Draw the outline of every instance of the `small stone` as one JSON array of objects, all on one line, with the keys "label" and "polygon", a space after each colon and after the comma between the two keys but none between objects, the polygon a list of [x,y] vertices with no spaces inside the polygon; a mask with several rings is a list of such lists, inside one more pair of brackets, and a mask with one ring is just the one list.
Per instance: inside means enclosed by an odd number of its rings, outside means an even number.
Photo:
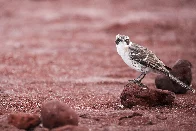
[{"label": "small stone", "polygon": [[80,126],[66,125],[66,126],[55,128],[50,131],[89,131],[89,129],[85,127]]},{"label": "small stone", "polygon": [[62,126],[69,125],[78,125],[78,115],[74,112],[76,111],[72,110],[69,106],[68,107],[65,103],[57,101],[58,100],[52,100],[54,101],[50,101],[43,104],[41,110],[41,115],[43,126],[50,129]]},{"label": "small stone", "polygon": [[[190,86],[191,84],[192,78],[192,74],[191,69],[192,65],[189,61],[185,60],[179,60],[179,62],[178,60],[174,66],[173,66],[171,71],[169,72],[173,75],[186,84]],[[167,76],[163,75],[158,75],[155,80],[156,87],[159,89],[168,90],[178,94],[183,94],[187,92],[187,89],[184,88],[180,86],[180,85],[173,81],[168,78]]]},{"label": "small stone", "polygon": [[120,99],[121,99],[121,103],[124,107],[129,108],[130,108],[136,105],[149,106],[165,105],[169,105],[172,104],[175,98],[175,94],[173,92],[157,89],[143,88],[134,83],[131,83],[131,82],[127,84],[121,94]]},{"label": "small stone", "polygon": [[41,123],[41,121],[38,115],[34,114],[22,113],[13,113],[12,115],[11,113],[8,117],[8,123],[11,124],[20,129],[28,129],[33,128],[37,126]]}]

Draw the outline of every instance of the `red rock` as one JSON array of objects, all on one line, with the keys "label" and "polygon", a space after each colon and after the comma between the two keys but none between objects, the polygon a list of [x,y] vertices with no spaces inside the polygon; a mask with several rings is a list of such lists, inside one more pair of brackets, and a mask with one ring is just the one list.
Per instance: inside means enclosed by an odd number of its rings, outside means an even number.
[{"label": "red rock", "polygon": [[50,131],[89,131],[89,129],[85,127],[80,126],[66,125],[66,126],[55,128]]},{"label": "red rock", "polygon": [[131,108],[131,107],[136,105],[149,106],[166,105],[172,104],[175,98],[175,94],[169,91],[166,91],[158,89],[151,89],[149,88],[143,89],[136,84],[132,83],[130,83],[126,85],[123,91],[120,96],[121,102],[122,105],[127,108]]},{"label": "red rock", "polygon": [[49,129],[58,127],[68,125],[78,125],[78,116],[75,112],[74,110],[73,110],[68,106],[64,103],[54,100],[52,101],[50,101],[43,104],[41,110],[41,116],[43,124],[44,127],[49,128]]},{"label": "red rock", "polygon": [[191,72],[192,65],[189,61],[185,60],[178,60],[172,68],[172,71],[173,75],[179,76],[178,77],[179,79],[185,83],[185,84],[190,85],[192,81],[192,70]]},{"label": "red rock", "polygon": [[[171,71],[169,72],[178,78],[180,80],[186,84],[190,86],[192,79],[192,75],[191,68],[192,66],[190,62],[186,60],[179,60],[179,62],[178,60],[174,66],[173,66]],[[179,93],[183,94],[187,92],[187,89],[184,88],[180,86],[180,85],[173,81],[168,78],[167,76],[163,75],[158,75],[155,80],[156,87],[159,89],[167,90],[171,91],[175,93]]]},{"label": "red rock", "polygon": [[177,88],[175,88],[173,82],[169,79],[170,78],[165,76],[165,75],[158,75],[155,80],[155,84],[158,89],[167,90],[177,93],[175,92],[179,92],[177,90]]},{"label": "red rock", "polygon": [[14,114],[10,114],[8,117],[8,123],[11,124],[20,129],[26,129],[33,128],[37,126],[41,123],[41,121],[38,115],[34,114],[22,113],[12,113]]}]

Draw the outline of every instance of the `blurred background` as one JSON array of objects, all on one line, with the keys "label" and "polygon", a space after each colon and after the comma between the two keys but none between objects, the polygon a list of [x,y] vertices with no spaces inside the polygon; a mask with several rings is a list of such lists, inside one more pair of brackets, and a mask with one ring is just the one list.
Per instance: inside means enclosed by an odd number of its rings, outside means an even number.
[{"label": "blurred background", "polygon": [[[193,60],[196,56],[195,48],[196,36],[195,30],[196,16],[196,11],[195,7],[196,3],[194,0],[184,0],[164,1],[150,0],[146,1],[140,0],[110,0],[106,1],[102,0],[79,0],[75,1],[67,0],[22,0],[18,1],[8,0],[0,0],[0,51],[1,72],[5,73],[18,75],[20,77],[35,79],[41,79],[45,78],[52,79],[60,79],[64,80],[73,79],[89,76],[106,75],[122,68],[128,69],[116,52],[115,42],[115,34],[124,34],[129,36],[132,41],[147,47],[154,51],[168,66],[172,66],[177,59],[184,59]],[[6,73],[4,68],[8,68]]]}]

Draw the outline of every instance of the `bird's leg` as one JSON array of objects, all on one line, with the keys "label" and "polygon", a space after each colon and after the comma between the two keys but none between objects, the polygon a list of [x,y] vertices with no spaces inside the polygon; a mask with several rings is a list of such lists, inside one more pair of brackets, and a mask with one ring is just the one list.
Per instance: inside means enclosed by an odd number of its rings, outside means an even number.
[{"label": "bird's leg", "polygon": [[128,81],[133,81],[137,83],[141,83],[142,79],[145,77],[146,73],[142,72],[136,79],[130,80]]},{"label": "bird's leg", "polygon": [[140,80],[139,82],[139,78],[144,74],[142,72],[137,78],[132,80],[128,80],[129,82],[140,83],[142,81]]},{"label": "bird's leg", "polygon": [[140,84],[142,80],[146,75],[146,73],[142,72],[135,80],[139,82]]},{"label": "bird's leg", "polygon": [[142,72],[136,79],[130,80],[128,81],[130,82],[134,82],[134,83],[139,85],[141,87],[147,88],[147,86],[142,83],[141,82],[144,77],[145,77],[146,73]]}]

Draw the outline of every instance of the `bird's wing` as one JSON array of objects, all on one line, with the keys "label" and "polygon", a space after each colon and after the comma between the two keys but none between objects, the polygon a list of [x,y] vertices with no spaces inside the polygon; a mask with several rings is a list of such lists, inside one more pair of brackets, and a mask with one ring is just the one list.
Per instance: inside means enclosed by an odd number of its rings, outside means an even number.
[{"label": "bird's wing", "polygon": [[167,71],[166,67],[162,61],[158,58],[156,56],[154,53],[146,48],[139,45],[133,43],[130,47],[129,45],[129,55],[130,59],[136,61],[145,66],[148,67],[153,68],[151,69],[159,71],[163,72]]}]

